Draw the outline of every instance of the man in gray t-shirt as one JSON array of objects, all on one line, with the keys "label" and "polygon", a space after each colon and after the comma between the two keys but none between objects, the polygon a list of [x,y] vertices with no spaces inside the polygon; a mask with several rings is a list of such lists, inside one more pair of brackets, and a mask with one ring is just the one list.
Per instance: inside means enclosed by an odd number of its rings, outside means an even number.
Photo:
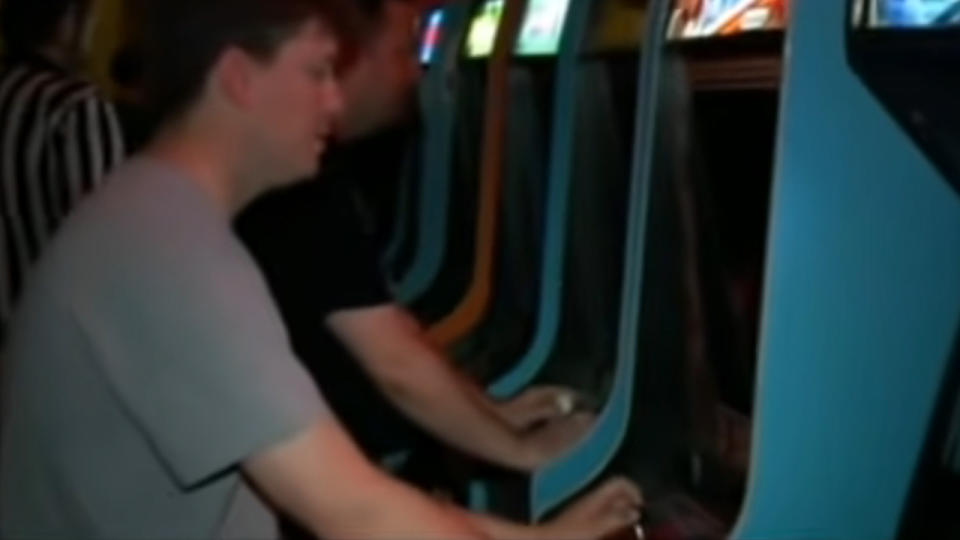
[{"label": "man in gray t-shirt", "polygon": [[[163,162],[140,158],[121,166],[104,192],[78,211],[39,268],[24,302],[8,353],[11,360],[9,405],[4,433],[2,518],[4,534],[128,538],[164,531],[164,537],[185,538],[210,537],[217,531],[242,485],[234,465],[328,416],[316,392],[288,348],[287,339],[260,275],[209,197],[180,172]],[[268,525],[270,513],[257,504],[252,508],[268,519],[250,521]]]},{"label": "man in gray t-shirt", "polygon": [[635,520],[639,495],[631,483],[615,481],[577,504],[561,518],[541,527],[527,527],[469,514],[438,503],[383,474],[364,458],[328,409],[291,352],[282,324],[254,263],[230,232],[230,217],[257,195],[295,179],[312,175],[342,101],[334,72],[337,40],[351,25],[341,17],[352,3],[335,0],[167,0],[149,3],[144,39],[151,97],[164,122],[144,154],[121,166],[106,185],[69,219],[38,265],[12,323],[4,365],[3,427],[0,444],[0,538],[150,538],[271,537],[277,532],[267,502],[320,538],[594,538]]},{"label": "man in gray t-shirt", "polygon": [[449,511],[385,476],[363,459],[326,407],[291,351],[286,333],[255,264],[230,231],[230,217],[257,193],[313,173],[342,100],[334,72],[339,8],[333,0],[166,0],[152,4],[146,31],[152,98],[164,117],[163,128],[144,155],[118,168],[108,185],[71,216],[38,265],[11,326],[4,368],[3,430],[0,439],[0,536],[7,538],[139,538],[270,537],[276,531],[264,500],[292,516],[320,537],[480,536],[463,515]]}]

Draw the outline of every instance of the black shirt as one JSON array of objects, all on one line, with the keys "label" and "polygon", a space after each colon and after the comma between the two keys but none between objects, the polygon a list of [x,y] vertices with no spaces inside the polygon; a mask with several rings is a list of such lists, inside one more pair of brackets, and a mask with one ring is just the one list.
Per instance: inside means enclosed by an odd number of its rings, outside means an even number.
[{"label": "black shirt", "polygon": [[392,303],[373,240],[364,227],[353,196],[353,181],[347,167],[330,167],[317,179],[303,182],[271,192],[254,201],[237,219],[236,230],[253,255],[265,276],[289,331],[294,349],[314,378],[333,410],[370,457],[379,458],[390,452],[411,447],[421,434],[386,399],[352,356],[325,324],[327,317],[336,311],[377,306]]}]

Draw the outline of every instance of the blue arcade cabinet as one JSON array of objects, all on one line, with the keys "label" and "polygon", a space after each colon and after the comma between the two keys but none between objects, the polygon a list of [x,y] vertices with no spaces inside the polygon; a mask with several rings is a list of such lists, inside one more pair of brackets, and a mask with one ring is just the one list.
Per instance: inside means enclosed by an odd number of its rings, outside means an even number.
[{"label": "blue arcade cabinet", "polygon": [[[625,472],[645,485],[648,503],[647,538],[731,537],[750,539],[956,537],[960,401],[957,370],[960,309],[960,158],[957,2],[799,0],[789,3],[783,34],[761,34],[711,47],[707,40],[688,45],[649,37],[652,54],[641,78],[628,251],[636,257],[625,269],[619,356],[622,392],[612,394],[591,437],[534,477],[530,504],[536,519],[548,516],[603,475]],[[755,342],[747,403],[739,403],[738,355],[717,355],[722,339],[738,332],[704,331],[724,303],[736,287],[710,285],[710,276],[721,283],[724,256],[703,255],[723,244],[705,223],[725,223],[695,211],[744,183],[749,162],[718,175],[725,158],[704,147],[706,127],[689,114],[709,104],[697,93],[733,91],[751,82],[757,91],[775,89],[770,176]],[[699,27],[677,14],[671,1],[652,1],[652,30],[675,36]],[[742,132],[758,116],[747,107],[727,125],[729,135],[747,155],[758,150]],[[741,15],[746,23],[761,17],[744,11]],[[638,309],[627,300],[640,297]]]}]

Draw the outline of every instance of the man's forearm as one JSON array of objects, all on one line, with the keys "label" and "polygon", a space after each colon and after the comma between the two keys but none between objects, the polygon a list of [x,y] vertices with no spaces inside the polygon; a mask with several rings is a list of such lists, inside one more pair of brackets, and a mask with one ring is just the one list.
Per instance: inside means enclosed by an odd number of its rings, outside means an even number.
[{"label": "man's forearm", "polygon": [[637,486],[625,478],[614,478],[605,482],[569,505],[557,516],[548,522],[534,525],[523,525],[488,516],[468,513],[458,508],[448,507],[453,512],[460,512],[465,520],[482,533],[495,540],[598,540],[625,530],[637,524],[641,516],[640,511],[643,501],[642,494]]},{"label": "man's forearm", "polygon": [[443,441],[467,453],[494,463],[516,470],[530,470],[538,460],[523,442],[523,438],[499,415],[490,401],[476,385],[458,373],[441,357],[433,356],[425,349],[411,353],[403,362],[405,367],[404,372],[384,381],[383,390],[391,401],[402,411]]},{"label": "man's forearm", "polygon": [[451,506],[449,511],[458,512],[474,527],[492,540],[553,540],[548,537],[546,530],[539,526],[515,523],[491,516],[473,513]]},{"label": "man's forearm", "polygon": [[349,505],[344,503],[342,515],[348,516],[338,530],[337,536],[330,536],[331,527],[323,522],[325,516],[314,516],[321,518],[309,524],[312,532],[318,538],[354,538],[390,540],[400,538],[409,538],[443,540],[476,540],[493,538],[487,530],[462,512],[441,504],[422,493],[391,478],[378,478],[364,484],[363,490],[352,498]]},{"label": "man's forearm", "polygon": [[490,401],[479,388],[458,372],[452,364],[429,344],[416,321],[401,308],[394,305],[333,314],[327,322],[392,403],[413,421],[444,442],[473,456],[513,469],[529,471],[538,464],[539,460],[520,433],[496,413]]},{"label": "man's forearm", "polygon": [[465,516],[386,475],[366,460],[336,421],[326,418],[297,435],[245,460],[242,466],[246,476],[275,507],[294,519],[319,538],[354,538],[361,539],[430,538],[438,540],[486,538],[486,534]]}]

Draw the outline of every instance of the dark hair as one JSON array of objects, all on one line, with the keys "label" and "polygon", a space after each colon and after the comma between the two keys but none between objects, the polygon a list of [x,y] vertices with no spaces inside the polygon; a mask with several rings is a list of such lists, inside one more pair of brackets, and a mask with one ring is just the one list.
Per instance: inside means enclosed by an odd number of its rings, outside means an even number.
[{"label": "dark hair", "polygon": [[182,113],[198,98],[210,70],[227,47],[235,46],[264,61],[271,60],[279,48],[310,20],[319,18],[341,41],[349,40],[356,22],[348,3],[354,0],[149,0],[144,10],[142,45],[145,87],[152,116],[166,121]]},{"label": "dark hair", "polygon": [[90,7],[90,0],[0,0],[0,27],[6,48],[13,55],[28,54],[47,44],[54,38],[59,26],[70,9],[77,9],[84,16]]},{"label": "dark hair", "polygon": [[352,0],[355,21],[351,29],[354,33],[349,41],[341,49],[342,59],[345,67],[355,59],[360,50],[373,40],[383,27],[387,5],[393,2],[408,4],[414,4],[417,0]]},{"label": "dark hair", "polygon": [[381,22],[385,12],[386,5],[392,2],[397,2],[410,4],[416,0],[353,0],[356,7],[369,23],[376,23]]}]

